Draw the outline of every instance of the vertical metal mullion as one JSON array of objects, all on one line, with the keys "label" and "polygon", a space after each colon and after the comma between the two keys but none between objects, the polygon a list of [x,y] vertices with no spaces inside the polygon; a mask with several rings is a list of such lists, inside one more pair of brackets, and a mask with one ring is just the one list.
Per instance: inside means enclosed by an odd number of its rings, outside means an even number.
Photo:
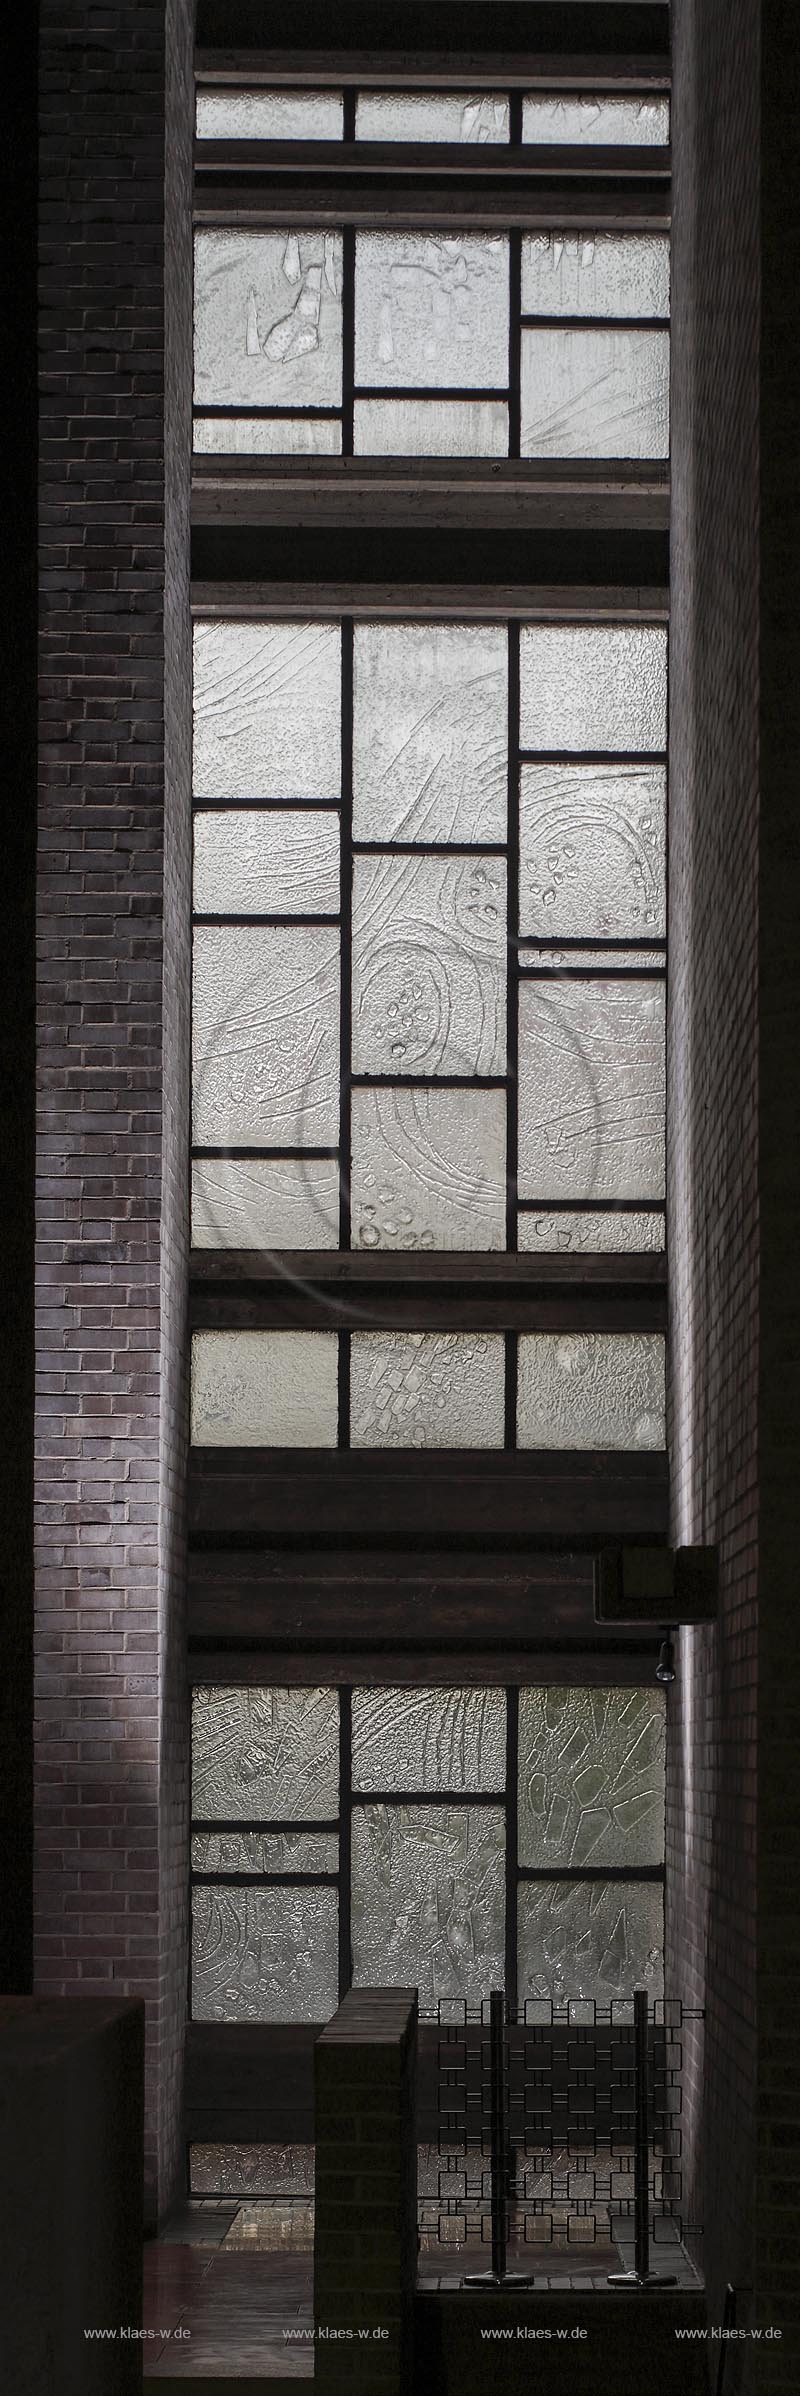
[{"label": "vertical metal mullion", "polygon": [[509,457],[518,459],[520,455],[521,435],[521,257],[522,235],[518,227],[509,231],[509,348],[508,371],[509,401]]},{"label": "vertical metal mullion", "polygon": [[506,1689],[506,1851],[505,1874],[505,1967],[507,2020],[512,2021],[516,2018],[517,1998],[518,1943],[517,1932],[518,1877],[518,1765],[519,1743],[519,1689],[515,1686]]},{"label": "vertical metal mullion", "polygon": [[342,353],[342,456],[352,458],[354,434],[354,356],[355,332],[355,228],[347,225],[343,230]]},{"label": "vertical metal mullion", "polygon": [[344,1686],[340,1688],[339,1755],[339,1933],[338,1958],[339,2002],[352,1984],[351,1912],[352,1807],[352,1687]]},{"label": "vertical metal mullion", "polygon": [[[518,1020],[519,998],[519,736],[520,696],[520,630],[518,622],[509,622],[507,628],[508,658],[507,857],[506,1168],[506,1248],[511,1253],[516,1253],[518,1233]],[[518,1333],[506,1333],[506,1375],[505,1448],[516,1448]]]},{"label": "vertical metal mullion", "polygon": [[[341,790],[340,813],[340,990],[339,1129],[339,1248],[344,1252],[349,1251],[351,1235],[351,1048],[352,1022],[352,838],[353,668],[353,617],[344,617],[341,622]],[[350,1333],[340,1329],[338,1355],[338,1442],[341,1449],[350,1447]]]},{"label": "vertical metal mullion", "polygon": [[518,147],[522,145],[523,131],[523,94],[521,88],[516,88],[508,94],[509,116],[509,140],[510,146]]}]

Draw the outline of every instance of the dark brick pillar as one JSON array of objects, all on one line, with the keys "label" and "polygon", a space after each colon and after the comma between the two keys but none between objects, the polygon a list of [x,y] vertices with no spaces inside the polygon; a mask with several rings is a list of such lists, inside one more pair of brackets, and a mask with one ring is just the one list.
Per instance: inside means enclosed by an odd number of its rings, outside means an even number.
[{"label": "dark brick pillar", "polygon": [[43,0],[41,53],[41,470],[37,1551],[36,1630],[36,1988],[146,1997],[148,2209],[164,2206],[176,2180],[185,1984],[187,1786],[181,1585],[186,1237],[189,795],[188,544],[190,329],[191,11],[188,0],[127,0],[123,6]]},{"label": "dark brick pillar", "polygon": [[412,2320],[416,2265],[416,2185],[415,2084],[417,2019],[415,1990],[351,1990],[315,2045],[315,2385],[406,2395],[412,2384]]}]

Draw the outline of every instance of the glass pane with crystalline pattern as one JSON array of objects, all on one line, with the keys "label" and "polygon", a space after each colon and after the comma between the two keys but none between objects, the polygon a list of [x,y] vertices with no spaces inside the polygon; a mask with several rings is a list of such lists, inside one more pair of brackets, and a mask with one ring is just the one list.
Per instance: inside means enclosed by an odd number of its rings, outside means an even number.
[{"label": "glass pane with crystalline pattern", "polygon": [[630,233],[570,234],[536,233],[522,239],[522,312],[547,318],[556,316],[598,318],[668,318],[670,294],[670,247],[668,235]]},{"label": "glass pane with crystalline pattern", "polygon": [[503,1792],[505,1788],[506,1699],[504,1689],[402,1688],[355,1690],[352,1703],[353,1787],[360,1791],[414,1793]]},{"label": "glass pane with crystalline pattern", "polygon": [[191,1435],[194,1445],[215,1446],[331,1447],[337,1444],[338,1411],[337,1396],[338,1336],[334,1332],[198,1331],[192,1337],[191,1382]]},{"label": "glass pane with crystalline pattern", "polygon": [[663,937],[666,920],[665,839],[666,805],[666,769],[660,766],[600,765],[558,765],[541,763],[522,766],[520,783],[520,931],[524,938]]},{"label": "glass pane with crystalline pattern", "polygon": [[504,1433],[505,1347],[501,1334],[355,1332],[351,1344],[351,1443],[353,1447],[450,1448],[460,1447],[502,1448]]},{"label": "glass pane with crystalline pattern", "polygon": [[250,1873],[255,1876],[323,1874],[336,1873],[338,1865],[338,1838],[336,1834],[295,1832],[284,1833],[220,1831],[193,1833],[191,1844],[191,1871],[221,1876]]},{"label": "glass pane with crystalline pattern", "polygon": [[337,1159],[247,1158],[220,1157],[196,1159],[192,1168],[192,1246],[199,1249],[228,1248],[239,1250],[316,1250],[339,1246],[339,1168]]},{"label": "glass pane with crystalline pattern", "polygon": [[354,627],[353,826],[355,840],[444,841],[504,841],[507,815],[507,634],[504,626],[364,623]]},{"label": "glass pane with crystalline pattern", "polygon": [[239,407],[339,406],[342,396],[342,234],[331,230],[248,231],[216,229],[195,233],[194,393],[195,405],[231,405]]},{"label": "glass pane with crystalline pattern", "polygon": [[497,1250],[505,1247],[506,1172],[506,1093],[405,1087],[352,1091],[351,1245],[365,1249],[404,1250]]},{"label": "glass pane with crystalline pattern", "polygon": [[339,931],[333,927],[213,926],[196,926],[193,941],[193,1139],[197,1146],[336,1146],[339,1138]]},{"label": "glass pane with crystalline pattern", "polygon": [[659,1333],[522,1334],[518,1343],[517,1439],[520,1448],[571,1450],[657,1450],[665,1446],[665,1342]]},{"label": "glass pane with crystalline pattern", "polygon": [[198,914],[306,915],[336,914],[339,906],[339,860],[340,830],[338,813],[321,809],[299,810],[285,809],[235,811],[230,809],[197,813],[194,820],[193,905]]},{"label": "glass pane with crystalline pattern", "polygon": [[636,1986],[646,1986],[651,2002],[663,1996],[663,1889],[656,1883],[576,1882],[520,1883],[518,1894],[518,2002],[547,1997],[558,2003],[583,1997],[605,2008],[614,2000],[630,1999]]},{"label": "glass pane with crystalline pattern", "polygon": [[558,976],[521,981],[519,994],[518,1133],[520,1197],[538,1199],[661,1199],[665,1184],[665,993],[663,981],[632,976],[618,982]]},{"label": "glass pane with crystalline pattern", "polygon": [[339,1698],[337,1689],[321,1687],[232,1687],[195,1686],[192,1701],[192,1811],[195,1821],[252,1822],[260,1823],[336,1819],[339,1797]]},{"label": "glass pane with crystalline pattern", "polygon": [[196,133],[198,139],[289,140],[313,141],[341,139],[343,124],[342,93],[333,91],[219,89],[215,91],[198,91],[196,106]]},{"label": "glass pane with crystalline pattern", "polygon": [[341,454],[342,439],[341,418],[299,417],[255,417],[239,416],[209,417],[195,417],[193,428],[193,447],[197,454],[287,455],[296,454]]},{"label": "glass pane with crystalline pattern", "polygon": [[489,400],[392,399],[356,399],[354,411],[354,455],[506,457],[508,453],[508,405],[503,401]]},{"label": "glass pane with crystalline pattern", "polygon": [[520,1212],[518,1219],[518,1248],[520,1252],[626,1253],[663,1250],[665,1243],[664,1215],[655,1211],[623,1211],[595,1212],[585,1210],[549,1212],[538,1210]]},{"label": "glass pane with crystalline pattern", "polygon": [[354,1807],[352,1822],[352,1916],[353,1976],[355,1986],[418,1986],[421,2010],[451,2000],[477,2002],[504,1981],[504,1914],[505,1822],[501,1807],[429,1806]]},{"label": "glass pane with crystalline pattern", "polygon": [[509,137],[508,101],[503,95],[488,93],[472,95],[461,92],[436,92],[416,93],[390,92],[363,92],[358,95],[356,111],[356,138],[374,142],[505,144]]},{"label": "glass pane with crystalline pattern", "polygon": [[519,1702],[519,1862],[536,1868],[659,1865],[664,1861],[665,1759],[665,1701],[662,1689],[552,1688],[522,1689]]},{"label": "glass pane with crystalline pattern", "polygon": [[650,329],[617,331],[588,327],[585,331],[559,327],[523,328],[521,339],[521,454],[525,457],[667,458],[669,452],[669,333]]},{"label": "glass pane with crystalline pattern", "polygon": [[368,233],[356,234],[355,307],[355,374],[357,384],[381,387],[436,386],[441,388],[505,386],[508,376],[508,247],[506,238],[490,234]]},{"label": "glass pane with crystalline pattern", "polygon": [[333,799],[339,796],[341,784],[341,747],[340,628],[338,623],[281,621],[235,622],[199,621],[194,629],[194,795],[198,798]]},{"label": "glass pane with crystalline pattern", "polygon": [[190,2146],[190,2193],[195,2196],[207,2195],[252,2197],[277,2195],[294,2196],[314,2195],[314,2147],[309,2145],[281,2145],[255,2141],[246,2143],[196,2142]]},{"label": "glass pane with crystalline pattern", "polygon": [[353,951],[353,1072],[427,1076],[502,1074],[505,1065],[506,921],[506,867],[502,859],[475,852],[468,856],[371,856],[354,862]]},{"label": "glass pane with crystalline pattern", "polygon": [[192,1891],[192,2014],[195,2021],[327,2023],[338,2004],[338,1897],[334,1888],[260,1888],[195,1886]]},{"label": "glass pane with crystalline pattern", "polygon": [[521,747],[550,751],[658,751],[666,747],[667,634],[661,626],[540,624],[521,627]]},{"label": "glass pane with crystalline pattern", "polygon": [[665,97],[616,97],[608,95],[589,97],[526,94],[523,99],[523,142],[543,144],[638,146],[664,145],[669,141],[669,100]]}]

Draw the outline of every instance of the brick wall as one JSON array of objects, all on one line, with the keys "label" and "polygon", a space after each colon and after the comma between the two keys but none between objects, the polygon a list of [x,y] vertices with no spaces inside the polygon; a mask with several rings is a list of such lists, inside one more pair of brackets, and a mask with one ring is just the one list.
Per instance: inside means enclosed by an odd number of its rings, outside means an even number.
[{"label": "brick wall", "polygon": [[[176,2174],[181,2035],[185,2001],[186,1774],[180,1591],[185,1237],[188,732],[186,654],[187,484],[176,464],[187,444],[191,10],[177,0],[129,0],[118,6],[43,0],[41,53],[41,686],[39,936],[35,1971],[39,1991],[144,1995],[147,2001],[149,2209],[166,2202]],[[172,329],[164,358],[165,277]],[[169,231],[165,247],[165,126]]]}]

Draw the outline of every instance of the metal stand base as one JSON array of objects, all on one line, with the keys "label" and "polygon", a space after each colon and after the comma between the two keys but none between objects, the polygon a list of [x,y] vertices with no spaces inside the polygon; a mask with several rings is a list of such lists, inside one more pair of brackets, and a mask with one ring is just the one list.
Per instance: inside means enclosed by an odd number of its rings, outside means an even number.
[{"label": "metal stand base", "polygon": [[500,2274],[489,2271],[479,2274],[475,2273],[463,2276],[461,2284],[465,2287],[496,2291],[501,2294],[507,2291],[533,2287],[536,2283],[533,2275],[529,2275],[504,2272]]},{"label": "metal stand base", "polygon": [[677,2276],[650,2272],[641,2275],[634,2267],[627,2271],[607,2276],[607,2285],[613,2288],[638,2290],[654,2288],[669,2288],[678,2286]]}]

